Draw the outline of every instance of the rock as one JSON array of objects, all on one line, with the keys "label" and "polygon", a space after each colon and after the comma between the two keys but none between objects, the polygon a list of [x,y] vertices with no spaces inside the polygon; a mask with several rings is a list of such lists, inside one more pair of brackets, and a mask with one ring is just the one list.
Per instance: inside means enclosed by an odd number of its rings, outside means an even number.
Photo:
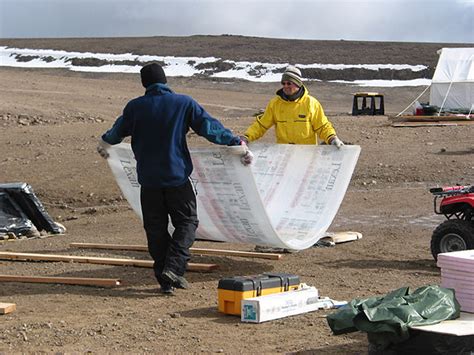
[{"label": "rock", "polygon": [[19,333],[23,338],[24,341],[28,341],[28,338],[25,331],[20,331]]}]

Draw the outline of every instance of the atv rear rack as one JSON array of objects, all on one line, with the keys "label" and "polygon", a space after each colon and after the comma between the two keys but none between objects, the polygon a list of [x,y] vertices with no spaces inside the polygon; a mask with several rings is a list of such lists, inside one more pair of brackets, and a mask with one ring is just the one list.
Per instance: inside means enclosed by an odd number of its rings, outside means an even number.
[{"label": "atv rear rack", "polygon": [[470,193],[474,193],[474,185],[467,185],[465,186],[440,187],[432,188],[429,190],[433,195],[441,197],[451,196],[465,194]]}]

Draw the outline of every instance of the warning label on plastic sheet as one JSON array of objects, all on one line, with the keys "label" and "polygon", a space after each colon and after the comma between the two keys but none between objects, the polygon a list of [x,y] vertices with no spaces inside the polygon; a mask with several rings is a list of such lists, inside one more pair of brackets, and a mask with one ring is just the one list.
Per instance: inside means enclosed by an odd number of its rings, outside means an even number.
[{"label": "warning label on plastic sheet", "polygon": [[[243,147],[216,147],[191,150],[194,168],[191,180],[197,193],[199,226],[197,232],[199,238],[212,240],[273,246],[297,250],[308,248],[317,242],[326,232],[337,212],[342,201],[360,153],[360,146],[343,146],[340,150],[333,146],[286,145],[280,144],[252,144],[250,148],[255,156],[254,163],[250,166],[243,166],[240,161]],[[108,163],[124,195],[136,213],[141,217],[140,192],[133,153],[129,144],[124,143],[110,147]]]}]

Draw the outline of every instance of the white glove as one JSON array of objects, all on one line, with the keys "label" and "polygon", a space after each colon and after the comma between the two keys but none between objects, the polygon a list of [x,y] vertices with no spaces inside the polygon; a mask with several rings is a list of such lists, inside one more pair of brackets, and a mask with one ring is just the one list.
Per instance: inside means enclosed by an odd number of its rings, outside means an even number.
[{"label": "white glove", "polygon": [[253,154],[248,148],[244,141],[242,141],[241,145],[245,148],[245,152],[241,157],[241,163],[246,166],[251,164],[253,162],[254,156]]},{"label": "white glove", "polygon": [[241,160],[242,164],[246,166],[252,164],[254,157],[253,153],[249,150],[248,149],[244,155],[242,155]]},{"label": "white glove", "polygon": [[104,139],[100,139],[97,147],[97,151],[102,158],[107,159],[109,156],[109,154],[107,150],[111,145],[103,140]]},{"label": "white glove", "polygon": [[344,146],[344,143],[336,136],[334,136],[329,144],[334,145],[339,149],[343,146]]}]

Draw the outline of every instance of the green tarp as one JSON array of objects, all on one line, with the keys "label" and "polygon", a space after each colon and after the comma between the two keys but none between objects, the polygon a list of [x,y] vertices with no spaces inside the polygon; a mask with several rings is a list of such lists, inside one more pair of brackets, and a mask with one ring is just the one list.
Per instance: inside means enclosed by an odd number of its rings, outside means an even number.
[{"label": "green tarp", "polygon": [[409,288],[405,287],[395,290],[385,296],[362,299],[355,299],[336,312],[327,316],[327,321],[333,333],[337,335],[357,331],[367,332],[370,342],[382,347],[401,342],[406,340],[410,337],[409,326],[435,324],[445,320],[459,318],[460,306],[455,298],[453,290],[433,285],[418,288],[413,293],[409,293]]}]

